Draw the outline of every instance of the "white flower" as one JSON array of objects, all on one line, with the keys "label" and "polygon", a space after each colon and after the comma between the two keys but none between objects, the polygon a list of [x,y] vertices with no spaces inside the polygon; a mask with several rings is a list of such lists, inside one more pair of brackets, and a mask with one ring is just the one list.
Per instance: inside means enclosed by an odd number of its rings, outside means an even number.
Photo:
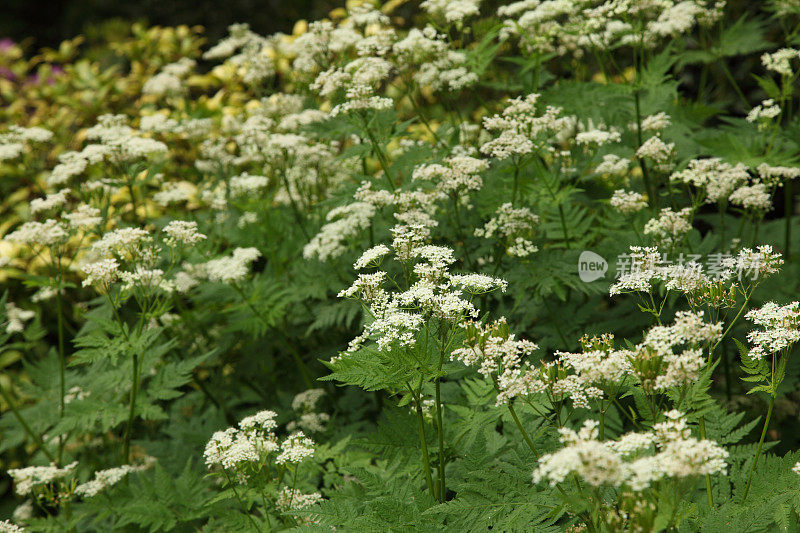
[{"label": "white flower", "polygon": [[753,108],[748,114],[746,118],[747,122],[760,122],[759,127],[763,129],[764,123],[767,123],[782,113],[779,105],[775,104],[774,99],[763,100],[761,104]]},{"label": "white flower", "polygon": [[162,230],[168,237],[166,240],[167,244],[174,246],[178,244],[189,245],[193,245],[207,238],[206,236],[198,231],[197,224],[195,221],[190,221],[176,220],[171,222]]},{"label": "white flower", "polygon": [[656,168],[662,170],[668,168],[668,163],[673,156],[675,151],[675,143],[665,143],[657,136],[653,136],[643,143],[637,150],[635,155],[640,158],[649,159],[656,163]]},{"label": "white flower", "polygon": [[641,129],[644,131],[655,131],[663,129],[669,126],[671,122],[669,115],[663,112],[661,112],[645,117],[641,122]]},{"label": "white flower", "polygon": [[48,211],[54,209],[54,208],[63,206],[67,200],[67,195],[70,193],[70,189],[65,188],[56,193],[49,194],[43,199],[39,198],[32,200],[30,204],[31,214],[35,214],[41,211]]},{"label": "white flower", "polygon": [[106,258],[84,265],[82,269],[86,275],[86,277],[83,282],[83,286],[97,286],[105,289],[119,278],[120,274],[118,261],[114,258]]},{"label": "white flower", "polygon": [[318,388],[313,389],[309,389],[295,396],[292,402],[292,409],[296,411],[310,411],[315,409],[318,402],[325,394],[324,389]]},{"label": "white flower", "polygon": [[100,215],[100,210],[84,203],[79,205],[74,211],[63,215],[64,218],[67,219],[72,228],[87,229],[97,226],[102,222],[102,218]]},{"label": "white flower", "polygon": [[622,158],[614,154],[607,154],[603,156],[603,160],[595,169],[596,173],[600,174],[623,175],[628,169],[630,164],[630,160],[626,158]]},{"label": "white flower", "polygon": [[16,493],[21,496],[25,496],[31,493],[36,486],[50,483],[62,478],[72,473],[77,464],[77,461],[60,468],[52,464],[49,466],[34,466],[18,469],[12,469],[8,470],[8,474],[14,480]]},{"label": "white flower", "polygon": [[155,462],[155,458],[148,458],[140,465],[125,465],[95,472],[93,479],[84,483],[78,485],[75,489],[76,494],[85,498],[93,497],[103,490],[114,485],[130,473],[144,470],[150,468]]},{"label": "white flower", "polygon": [[232,177],[229,182],[230,186],[230,191],[233,196],[240,196],[251,195],[267,187],[269,180],[266,176],[251,175],[247,173],[240,174],[242,175]]},{"label": "white flower", "polygon": [[390,253],[390,249],[386,246],[381,244],[373,247],[365,251],[354,264],[354,268],[358,270],[366,268],[379,266],[383,257]]},{"label": "white flower", "polygon": [[774,302],[768,302],[759,309],[750,311],[744,316],[749,320],[764,329],[750,331],[747,336],[748,341],[754,345],[748,354],[755,359],[762,359],[769,355],[782,351],[800,340],[800,302],[796,301],[784,306],[780,306]]},{"label": "white flower", "polygon": [[30,245],[37,244],[45,246],[50,246],[64,243],[68,240],[69,234],[67,229],[64,224],[53,219],[48,219],[43,222],[31,221],[26,222],[20,226],[17,230],[7,235],[6,240]]},{"label": "white flower", "polygon": [[419,5],[433,17],[438,19],[443,20],[447,23],[463,23],[466,18],[479,15],[479,5],[481,0],[426,0]]},{"label": "white flower", "polygon": [[692,209],[687,207],[675,212],[670,208],[661,209],[658,218],[654,218],[648,221],[644,228],[644,234],[653,235],[660,242],[668,245],[676,241],[691,230],[692,226],[690,220],[692,213]]},{"label": "white flower", "polygon": [[749,176],[747,167],[740,163],[734,166],[727,163],[718,158],[711,158],[707,159],[695,159],[690,161],[686,169],[673,173],[670,177],[671,181],[690,184],[705,191],[705,203],[713,203],[727,199],[732,192],[741,185],[748,182]]},{"label": "white flower", "polygon": [[[0,533],[24,533],[26,530],[22,527],[15,524],[8,520],[2,520],[0,523]],[[2,155],[2,147],[0,147],[0,160]]]},{"label": "white flower", "polygon": [[449,278],[451,285],[462,287],[468,294],[481,294],[489,292],[499,288],[502,292],[506,291],[508,284],[505,280],[480,274],[469,274],[465,275],[450,275]]},{"label": "white flower", "polygon": [[262,255],[256,248],[250,248],[236,248],[231,256],[223,257],[209,261],[204,266],[205,271],[209,280],[228,283],[242,281],[248,274],[250,265]]},{"label": "white flower", "polygon": [[298,431],[285,439],[281,445],[281,452],[276,458],[276,464],[297,463],[302,462],[305,458],[313,456],[314,452],[314,443],[310,438],[306,437],[302,431]]},{"label": "white flower", "polygon": [[543,455],[539,460],[539,466],[533,473],[534,483],[546,480],[553,486],[566,480],[569,474],[574,473],[590,486],[626,487],[634,491],[643,491],[660,479],[695,477],[725,472],[728,452],[715,442],[692,437],[681,412],[669,413],[667,421],[655,425],[652,433],[628,433],[616,441],[598,441],[598,421],[587,420],[579,432],[566,428],[559,429],[564,447],[554,453]]},{"label": "white flower", "polygon": [[793,72],[791,65],[791,60],[793,59],[800,58],[800,50],[788,48],[784,48],[772,53],[766,53],[761,56],[762,63],[765,68],[787,77],[792,76]]},{"label": "white flower", "polygon": [[733,192],[729,198],[730,203],[734,205],[739,205],[745,209],[749,209],[757,211],[766,211],[770,209],[772,205],[772,197],[767,191],[766,185],[762,183],[756,183],[752,185],[740,187]]},{"label": "white flower", "polygon": [[602,129],[594,129],[577,133],[575,141],[579,145],[595,145],[599,146],[620,141],[621,137],[620,133],[612,129],[608,130]]},{"label": "white flower", "polygon": [[620,213],[629,214],[637,212],[648,206],[647,202],[642,194],[632,191],[627,191],[623,189],[617,189],[613,194],[610,200],[610,205],[617,209]]},{"label": "white flower", "polygon": [[12,302],[6,302],[5,309],[6,329],[6,333],[10,334],[23,332],[25,328],[25,323],[33,319],[36,315],[35,311],[23,309],[18,307]]}]

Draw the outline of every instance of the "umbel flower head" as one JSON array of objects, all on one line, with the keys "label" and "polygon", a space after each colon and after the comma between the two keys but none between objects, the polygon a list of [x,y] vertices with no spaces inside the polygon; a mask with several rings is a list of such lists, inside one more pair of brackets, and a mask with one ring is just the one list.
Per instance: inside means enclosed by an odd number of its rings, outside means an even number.
[{"label": "umbel flower head", "polygon": [[744,316],[762,329],[751,330],[747,335],[747,340],[754,345],[748,355],[754,359],[762,359],[770,355],[786,350],[793,344],[800,341],[800,302],[795,301],[782,307],[774,302],[768,302],[759,309],[750,311]]},{"label": "umbel flower head", "polygon": [[565,481],[568,475],[574,473],[586,483],[592,486],[624,487],[634,491],[646,490],[659,480],[666,478],[680,479],[726,472],[726,463],[729,453],[714,441],[694,438],[682,412],[674,411],[665,412],[666,421],[654,425],[652,432],[629,433],[614,441],[599,441],[598,421],[587,420],[578,432],[568,428],[560,428],[561,441],[565,446],[554,453],[543,455],[539,460],[539,466],[533,473],[533,483],[547,481],[552,486]]}]

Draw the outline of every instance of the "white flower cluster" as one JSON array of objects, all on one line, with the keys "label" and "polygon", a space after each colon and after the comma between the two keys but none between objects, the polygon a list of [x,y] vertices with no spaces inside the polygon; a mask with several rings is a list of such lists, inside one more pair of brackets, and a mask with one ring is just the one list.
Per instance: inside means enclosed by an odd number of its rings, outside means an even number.
[{"label": "white flower cluster", "polygon": [[533,388],[529,366],[523,359],[539,347],[534,343],[526,340],[517,340],[509,330],[504,317],[494,322],[484,325],[478,325],[468,322],[463,325],[466,334],[463,346],[453,351],[450,360],[457,360],[469,366],[478,366],[478,372],[485,376],[495,377],[499,391],[496,400],[498,405],[507,403],[515,397],[530,394]]},{"label": "white flower cluster", "polygon": [[512,256],[525,257],[539,250],[531,241],[535,227],[539,222],[539,217],[535,215],[527,208],[514,208],[512,203],[507,202],[498,207],[495,215],[481,228],[476,228],[474,232],[475,236],[490,239],[496,236],[502,238],[507,252]]},{"label": "white flower cluster", "polygon": [[488,163],[483,160],[467,156],[456,156],[445,159],[442,163],[425,164],[418,166],[413,170],[412,179],[434,183],[436,191],[446,194],[457,194],[468,191],[480,190],[483,184],[480,173],[488,168]]},{"label": "white flower cluster", "polygon": [[244,280],[250,269],[250,265],[260,257],[261,253],[255,248],[250,247],[248,248],[235,248],[231,256],[225,256],[211,260],[202,265],[205,274],[209,280],[226,283],[235,283]]},{"label": "white flower cluster", "polygon": [[670,208],[665,208],[661,210],[658,217],[651,219],[645,224],[644,233],[653,236],[659,243],[668,246],[677,242],[687,233],[692,229],[690,220],[693,213],[692,208],[686,207],[677,212],[674,211]]},{"label": "white flower cluster", "polygon": [[194,60],[187,57],[183,57],[178,61],[165,66],[155,75],[146,81],[142,88],[142,93],[157,96],[169,96],[181,94],[185,89],[185,79],[192,71],[196,64]]},{"label": "white flower cluster", "polygon": [[[350,287],[341,291],[339,297],[358,299],[364,303],[374,320],[365,325],[362,334],[352,340],[346,353],[351,353],[361,348],[369,340],[375,340],[379,351],[391,351],[395,346],[406,347],[415,345],[417,332],[430,317],[459,322],[465,318],[476,317],[478,312],[468,299],[463,298],[463,292],[478,294],[507,287],[504,280],[476,274],[454,275],[448,271],[455,259],[452,249],[424,243],[429,234],[423,226],[401,224],[393,228],[394,238],[391,248],[397,261],[404,263],[405,268],[414,274],[414,282],[404,291],[389,292],[382,287],[389,277],[385,271],[360,275]],[[370,249],[355,264],[369,266],[376,250]]]},{"label": "white flower cluster", "polygon": [[784,48],[772,53],[766,53],[761,56],[761,60],[764,67],[768,70],[773,71],[785,77],[791,77],[794,72],[791,65],[791,60],[800,58],[800,50],[788,48]]},{"label": "white flower cluster", "polygon": [[484,118],[483,123],[484,128],[491,132],[498,132],[498,136],[482,145],[479,151],[496,159],[506,159],[513,156],[522,156],[532,153],[536,150],[541,150],[545,152],[554,152],[555,148],[546,142],[554,137],[570,133],[574,127],[574,122],[572,118],[560,116],[563,109],[550,106],[546,107],[542,114],[538,115],[536,104],[540,95],[534,93],[526,96],[511,99],[501,114]]},{"label": "white flower cluster", "polygon": [[658,135],[654,135],[644,142],[637,150],[635,154],[637,158],[652,161],[656,170],[666,172],[670,171],[673,165],[672,159],[675,155],[675,143],[665,143]]},{"label": "white flower cluster", "polygon": [[800,302],[795,301],[782,307],[774,302],[768,302],[759,309],[749,311],[745,316],[756,325],[763,328],[751,331],[747,334],[747,340],[754,345],[748,356],[758,360],[787,349],[793,344],[800,341]]},{"label": "white flower cluster", "polygon": [[14,480],[16,493],[21,496],[29,495],[38,486],[48,484],[70,475],[78,463],[77,461],[60,468],[53,464],[46,466],[34,466],[17,469],[12,469],[8,470],[8,474]]},{"label": "white flower cluster", "polygon": [[155,462],[155,458],[149,457],[141,464],[137,465],[125,465],[95,472],[93,479],[84,483],[77,485],[74,493],[84,498],[89,498],[94,496],[117,483],[130,473],[142,471],[150,468]]},{"label": "white flower cluster", "polygon": [[283,512],[288,512],[294,510],[304,509],[312,506],[323,500],[322,496],[319,492],[309,493],[304,493],[297,489],[293,489],[286,486],[281,488],[276,499],[276,507]]},{"label": "white flower cluster", "polygon": [[576,134],[575,141],[578,145],[583,145],[602,146],[606,144],[615,143],[621,141],[621,134],[613,128],[607,129],[601,125],[600,127],[579,132]]},{"label": "white flower cluster", "polygon": [[198,231],[197,222],[193,221],[174,220],[169,223],[163,228],[163,232],[167,235],[166,243],[171,246],[184,245],[191,246],[207,238],[206,236]]},{"label": "white flower cluster", "polygon": [[610,200],[610,205],[623,214],[631,214],[639,211],[645,208],[648,204],[643,195],[634,191],[627,191],[623,189],[615,190]]},{"label": "white flower cluster", "polygon": [[628,170],[630,166],[630,159],[621,157],[615,154],[607,154],[603,156],[603,161],[595,167],[595,172],[599,174],[620,175],[624,175]]},{"label": "white flower cluster", "polygon": [[27,530],[23,527],[19,526],[8,520],[0,520],[0,533],[23,533]]},{"label": "white flower cluster", "polygon": [[69,237],[69,230],[63,222],[52,219],[48,219],[43,222],[33,221],[29,221],[24,223],[13,232],[9,233],[4,240],[32,246],[36,245],[47,246],[53,246],[65,243]]},{"label": "white flower cluster", "polygon": [[53,135],[51,131],[38,127],[25,128],[17,126],[12,126],[5,132],[0,134],[0,162],[15,159],[23,154],[29,142],[42,143],[50,141]]},{"label": "white flower cluster", "polygon": [[768,99],[761,102],[761,104],[751,109],[746,118],[747,122],[758,122],[759,129],[764,129],[773,119],[781,114],[781,107],[775,103],[773,99]]},{"label": "white flower cluster", "polygon": [[478,15],[481,0],[425,0],[419,6],[428,13],[433,18],[448,24],[455,24],[460,27],[466,18]]},{"label": "white flower cluster", "polygon": [[533,473],[534,484],[547,480],[552,487],[562,482],[571,474],[575,474],[586,483],[592,486],[626,487],[633,491],[644,491],[659,480],[666,478],[680,479],[720,473],[725,473],[729,452],[712,440],[694,438],[682,412],[674,411],[665,412],[666,421],[655,425],[652,432],[627,434],[614,441],[600,441],[597,421],[588,420],[578,432],[568,428],[560,428],[561,441],[565,446],[554,453],[543,455],[539,460],[539,466]]},{"label": "white flower cluster", "polygon": [[36,316],[36,312],[31,310],[27,310],[16,306],[13,302],[6,302],[5,307],[5,320],[6,318],[5,330],[7,334],[23,332],[25,328],[25,322],[28,322]]},{"label": "white flower cluster", "polygon": [[241,420],[238,427],[231,427],[223,431],[218,431],[214,433],[205,448],[204,453],[205,460],[208,467],[220,466],[225,469],[241,471],[248,466],[254,466],[268,455],[280,449],[274,430],[278,427],[276,421],[277,413],[268,410],[264,410]]},{"label": "white flower cluster", "polygon": [[778,271],[783,262],[779,253],[774,252],[770,245],[763,245],[754,250],[747,248],[740,250],[736,256],[721,256],[718,267],[712,272],[704,273],[700,264],[693,262],[674,264],[665,264],[661,254],[656,247],[644,247],[631,246],[629,255],[631,262],[629,271],[620,274],[617,281],[610,287],[610,296],[631,292],[651,292],[654,282],[662,282],[668,290],[676,290],[687,294],[700,293],[714,287],[721,287],[737,278],[741,281],[742,276],[748,276],[757,281]]},{"label": "white flower cluster", "polygon": [[224,78],[227,71],[239,77],[244,83],[251,84],[259,83],[273,76],[275,71],[274,65],[271,55],[274,50],[274,45],[271,40],[260,36],[249,29],[249,25],[240,23],[229,26],[229,35],[203,54],[203,59],[226,59],[224,64],[216,68],[215,72]]},{"label": "white flower cluster", "polygon": [[632,372],[646,390],[666,390],[673,387],[686,385],[698,380],[699,373],[706,361],[703,348],[713,344],[722,337],[722,323],[707,323],[703,321],[703,312],[677,312],[674,324],[667,326],[654,326],[645,335],[644,341],[636,347],[635,353],[631,359],[633,368]]},{"label": "white flower cluster", "polygon": [[315,433],[325,431],[330,420],[330,416],[326,413],[316,412],[317,403],[325,394],[324,389],[318,388],[314,389],[310,389],[296,395],[292,402],[292,408],[297,415],[297,419],[292,421],[287,424],[287,431],[292,432],[299,428],[309,433]]},{"label": "white flower cluster", "polygon": [[[412,72],[414,81],[421,87],[429,87],[433,90],[459,91],[475,84],[478,80],[478,75],[468,67],[466,53],[450,49],[445,35],[439,33],[431,26],[427,26],[423,29],[412,28],[405,37],[394,44],[392,50],[395,56],[398,70],[403,73]],[[461,5],[465,6],[470,0],[461,0]],[[460,12],[465,14],[465,9]],[[450,4],[455,2],[446,2]]]},{"label": "white flower cluster", "polygon": [[762,162],[757,168],[760,181],[767,185],[769,187],[777,187],[782,186],[783,182],[792,179],[800,177],[800,167],[772,166]]},{"label": "white flower cluster", "polygon": [[[144,136],[142,132],[130,126],[128,116],[106,114],[99,116],[97,124],[86,130],[86,139],[98,141],[87,145],[80,151],[65,152],[59,156],[59,164],[54,167],[47,179],[48,185],[61,185],[66,183],[73,177],[81,174],[91,165],[107,160],[115,164],[130,162],[164,154],[168,151],[164,143]],[[98,188],[107,188],[111,190],[115,187],[113,180],[101,180],[83,183],[82,187],[88,191]]]},{"label": "white flower cluster", "polygon": [[730,199],[731,195],[741,186],[749,182],[749,174],[747,166],[741,163],[732,165],[718,158],[709,158],[707,159],[694,159],[689,162],[686,169],[675,172],[670,176],[670,180],[674,182],[689,184],[700,190],[706,203],[716,203]]},{"label": "white flower cluster", "polygon": [[650,48],[657,46],[665,37],[686,34],[698,25],[711,26],[722,14],[725,1],[708,2],[700,0],[677,1],[667,0],[642,2],[635,0],[521,0],[498,8],[498,16],[505,18],[501,38],[517,37],[525,51],[549,54],[583,56],[586,50],[604,50],[626,46],[644,46]]}]

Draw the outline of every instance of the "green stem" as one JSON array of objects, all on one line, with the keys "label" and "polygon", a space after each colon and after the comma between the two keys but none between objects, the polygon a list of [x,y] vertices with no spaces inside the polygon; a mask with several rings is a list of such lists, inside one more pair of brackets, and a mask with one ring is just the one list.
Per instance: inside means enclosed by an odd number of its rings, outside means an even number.
[{"label": "green stem", "polygon": [[44,443],[39,435],[36,434],[30,426],[24,419],[5,389],[4,389],[0,383],[0,394],[6,402],[8,406],[24,430],[48,458],[51,462],[56,462],[56,457],[46,449]]},{"label": "green stem", "polygon": [[724,74],[731,84],[739,98],[740,98],[745,106],[745,108],[749,108],[750,106],[749,102],[736,81],[729,68],[723,59],[720,63],[722,67]]},{"label": "green stem", "polygon": [[423,459],[426,480],[426,484],[432,496],[434,493],[434,487],[432,479],[430,461],[427,446],[427,441],[425,436],[424,421],[421,404],[421,398],[413,392],[409,384],[407,384],[414,398],[416,406],[416,413],[418,421],[418,430]]},{"label": "green stem", "polygon": [[123,451],[123,460],[126,464],[130,464],[131,460],[130,453],[130,443],[132,435],[132,429],[135,413],[136,398],[139,384],[139,361],[138,354],[134,353],[132,363],[133,367],[132,378],[132,382],[130,395],[128,419],[124,438]]},{"label": "green stem", "polygon": [[[706,473],[705,478],[706,489],[707,495],[709,508],[714,508],[714,503],[710,475]],[[705,439],[706,437],[705,421],[704,416],[701,416],[699,421],[700,425],[700,433],[701,439]]]},{"label": "green stem", "polygon": [[518,192],[519,170],[519,165],[517,161],[515,161],[514,168],[513,184],[512,195],[512,199],[511,201],[513,205],[516,201],[516,197]]},{"label": "green stem", "polygon": [[[56,296],[57,306],[58,340],[59,366],[59,391],[60,395],[59,412],[59,418],[63,419],[65,410],[66,378],[66,363],[64,345],[64,324],[62,306],[61,287],[59,282],[57,288]],[[57,460],[57,464],[60,466],[62,462],[64,443],[64,435],[59,435],[59,440]]]},{"label": "green stem", "polygon": [[438,432],[437,431],[438,439],[439,467],[439,500],[443,503],[446,499],[446,490],[445,471],[446,463],[444,453],[444,434],[442,418],[442,412],[440,394],[440,382],[438,377],[435,382],[435,394],[436,412]]},{"label": "green stem", "polygon": [[[652,210],[655,209],[656,205],[655,191],[651,189],[651,184],[646,163],[640,156],[638,162],[641,170],[646,192],[648,196],[648,202]],[[637,131],[637,138],[638,146],[641,147],[643,143],[641,123],[642,122],[640,96],[640,91],[637,87],[634,91],[634,98],[636,119]]]},{"label": "green stem", "polygon": [[562,230],[564,237],[564,242],[567,249],[571,248],[569,235],[568,231],[565,217],[562,205],[558,203],[558,208]]},{"label": "green stem", "polygon": [[793,210],[794,209],[793,200],[793,194],[792,181],[787,179],[784,186],[785,188],[784,192],[785,200],[785,211],[784,215],[785,221],[785,235],[784,254],[788,263],[791,259],[791,230]]},{"label": "green stem", "polygon": [[285,171],[281,173],[281,177],[288,197],[290,202],[295,219],[303,234],[307,240],[311,238],[310,237],[307,231],[301,214],[298,206],[291,192],[290,187],[287,176]]},{"label": "green stem", "polygon": [[254,528],[255,531],[260,531],[261,529],[255,521],[250,513],[248,508],[245,504],[242,498],[237,490],[228,473],[227,470],[223,469],[224,474],[227,479],[229,484],[241,506],[243,511],[248,518]]},{"label": "green stem", "polygon": [[510,413],[517,427],[521,433],[526,443],[538,461],[540,456],[536,448],[529,435],[524,428],[521,423],[518,417],[512,404],[510,402],[507,406]]},{"label": "green stem", "polygon": [[770,399],[767,414],[761,434],[754,460],[750,470],[742,502],[743,504],[746,500],[750,489],[753,474],[759,460],[768,427],[774,406],[775,397],[774,392],[770,397]]},{"label": "green stem", "polygon": [[378,157],[379,163],[392,190],[396,190],[396,185],[392,179],[388,169],[388,161],[379,145],[377,140],[366,122],[366,118],[361,116],[363,126],[370,140],[373,149]]},{"label": "green stem", "polygon": [[600,424],[599,437],[601,441],[605,440],[605,410],[603,407],[603,401],[601,397],[600,404]]},{"label": "green stem", "polygon": [[475,269],[469,253],[465,234],[464,234],[458,207],[458,200],[456,195],[452,195],[454,212],[457,228],[458,237],[461,241],[463,246],[465,258],[471,271]]}]

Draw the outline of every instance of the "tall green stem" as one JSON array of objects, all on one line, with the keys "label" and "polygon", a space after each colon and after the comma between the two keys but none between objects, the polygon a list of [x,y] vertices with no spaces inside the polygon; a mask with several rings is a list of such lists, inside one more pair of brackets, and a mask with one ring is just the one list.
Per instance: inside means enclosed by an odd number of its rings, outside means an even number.
[{"label": "tall green stem", "polygon": [[[714,503],[710,475],[706,473],[705,477],[705,481],[708,501],[709,508],[714,508]],[[701,416],[699,421],[700,425],[700,433],[701,439],[705,439],[706,435],[705,421],[704,416]]]},{"label": "tall green stem", "polygon": [[0,394],[6,402],[9,408],[24,430],[42,451],[51,461],[55,462],[56,458],[46,449],[44,443],[39,435],[36,434],[18,410],[13,400],[5,389],[4,389],[0,383]]},{"label": "tall green stem", "polygon": [[742,502],[743,503],[745,502],[749,493],[753,475],[759,459],[771,417],[774,405],[775,397],[774,393],[771,394],[767,413],[766,417],[759,441],[755,457],[749,473],[747,482]]},{"label": "tall green stem", "polygon": [[425,435],[424,422],[421,403],[421,397],[413,392],[409,384],[407,384],[416,404],[416,413],[418,421],[418,430],[424,466],[424,470],[426,479],[426,484],[431,495],[435,494],[431,471],[430,461],[427,446],[427,440]]},{"label": "tall green stem", "polygon": [[785,188],[784,192],[785,200],[785,211],[784,215],[785,221],[785,235],[784,254],[787,262],[791,260],[791,234],[792,218],[794,207],[792,181],[787,179],[784,186]]},{"label": "tall green stem", "polygon": [[[65,410],[66,378],[66,363],[64,345],[64,324],[60,283],[59,281],[56,294],[57,308],[58,346],[59,362],[59,391],[60,395],[59,412],[59,418],[63,418]],[[64,435],[58,435],[59,442],[57,458],[57,464],[60,466],[62,462],[64,443]]]},{"label": "tall green stem", "polygon": [[231,479],[227,471],[223,469],[224,474],[228,482],[241,506],[243,511],[248,518],[252,525],[255,531],[260,531],[261,529],[255,521],[250,513],[248,508],[245,504],[241,496],[237,490],[235,485]]},{"label": "tall green stem", "polygon": [[510,413],[517,427],[521,433],[526,443],[536,458],[539,459],[539,454],[532,440],[522,425],[518,417],[512,404],[510,402],[507,406]]},{"label": "tall green stem", "polygon": [[437,377],[435,384],[435,396],[436,412],[438,432],[437,431],[438,439],[439,467],[439,477],[438,481],[439,485],[439,498],[440,502],[444,502],[446,499],[446,487],[445,474],[446,462],[444,454],[444,434],[442,418],[442,414],[440,394],[440,382]]},{"label": "tall green stem", "polygon": [[123,459],[126,464],[130,464],[131,460],[130,453],[130,443],[132,435],[132,428],[134,420],[136,400],[139,383],[139,361],[138,354],[134,353],[132,361],[133,368],[132,375],[132,380],[129,403],[129,411],[127,424],[124,438],[123,451]]},{"label": "tall green stem", "polygon": [[[652,189],[649,175],[646,163],[640,156],[638,162],[641,170],[645,188],[648,196],[648,202],[652,210],[656,208],[656,191]],[[643,142],[641,122],[642,123],[640,96],[640,91],[638,87],[634,89],[634,99],[637,130],[637,138],[638,146],[642,146]]]}]

